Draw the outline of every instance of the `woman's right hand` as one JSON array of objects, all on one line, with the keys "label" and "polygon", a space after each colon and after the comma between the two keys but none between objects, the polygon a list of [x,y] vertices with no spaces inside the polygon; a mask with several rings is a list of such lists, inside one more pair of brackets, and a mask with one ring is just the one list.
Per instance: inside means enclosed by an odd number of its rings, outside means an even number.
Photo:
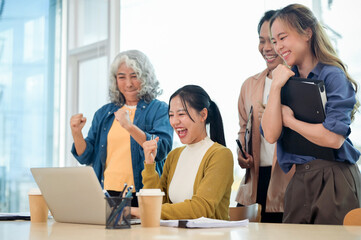
[{"label": "woman's right hand", "polygon": [[245,153],[246,157],[247,157],[246,159],[242,157],[242,155],[239,149],[238,150],[238,162],[240,167],[243,168],[252,168],[254,165],[254,163],[252,155],[251,155],[246,152]]},{"label": "woman's right hand", "polygon": [[140,218],[140,212],[139,207],[131,207],[131,216],[136,218]]},{"label": "woman's right hand", "polygon": [[282,88],[288,80],[291,77],[295,75],[295,73],[290,69],[286,66],[282,64],[279,64],[272,72],[272,85]]},{"label": "woman's right hand", "polygon": [[70,124],[73,138],[76,151],[79,157],[80,156],[84,153],[86,146],[87,146],[81,131],[84,126],[86,122],[86,118],[80,113],[80,114],[73,115],[70,120]]},{"label": "woman's right hand", "polygon": [[70,122],[71,130],[73,134],[80,133],[86,122],[86,118],[82,116],[84,115],[80,113],[79,114],[73,115],[70,120]]},{"label": "woman's right hand", "polygon": [[116,119],[120,124],[121,126],[127,130],[128,129],[132,126],[133,123],[131,122],[129,114],[129,111],[125,109],[121,108],[114,113]]},{"label": "woman's right hand", "polygon": [[150,164],[154,163],[157,152],[157,142],[159,141],[159,137],[157,137],[153,140],[145,141],[143,144],[143,149],[145,158],[145,162],[146,164]]}]

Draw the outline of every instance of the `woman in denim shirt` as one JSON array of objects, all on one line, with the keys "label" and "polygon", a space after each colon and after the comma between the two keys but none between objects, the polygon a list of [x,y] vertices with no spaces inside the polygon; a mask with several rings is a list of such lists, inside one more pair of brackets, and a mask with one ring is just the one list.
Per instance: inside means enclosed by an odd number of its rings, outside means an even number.
[{"label": "woman in denim shirt", "polygon": [[[141,173],[144,168],[144,153],[141,145],[153,136],[161,138],[156,160],[156,171],[161,175],[165,159],[172,147],[173,133],[168,117],[168,105],[156,99],[161,92],[152,64],[144,53],[137,50],[130,50],[119,53],[115,58],[110,68],[109,96],[111,102],[103,106],[95,113],[88,136],[84,139],[81,131],[86,122],[86,118],[80,113],[71,117],[70,122],[74,143],[72,149],[72,153],[79,163],[92,166],[103,188],[107,190],[111,195],[119,195],[125,184],[134,185],[133,192],[138,191],[143,187]],[[133,197],[132,206],[137,206],[136,197]]]},{"label": "woman in denim shirt", "polygon": [[[271,20],[270,25],[272,40],[276,52],[283,57],[290,69],[284,65],[278,65],[273,72],[273,78],[268,103],[262,118],[262,126],[266,140],[270,142],[278,141],[277,148],[277,157],[281,168],[287,173],[292,165],[296,165],[296,171],[286,190],[283,223],[342,224],[344,217],[350,210],[361,207],[361,174],[356,164],[361,154],[353,145],[349,137],[351,131],[350,125],[359,104],[356,98],[357,84],[349,75],[343,62],[339,59],[324,30],[311,11],[305,6],[298,4],[292,4],[280,10]],[[323,123],[308,123],[296,119],[291,108],[281,104],[280,97],[281,89],[291,76],[313,79],[324,80],[327,99],[325,110],[326,117]],[[281,142],[283,127],[288,127],[316,145],[333,149],[334,158],[321,159],[316,156],[300,155],[286,151]],[[292,141],[287,144],[296,144]]]}]

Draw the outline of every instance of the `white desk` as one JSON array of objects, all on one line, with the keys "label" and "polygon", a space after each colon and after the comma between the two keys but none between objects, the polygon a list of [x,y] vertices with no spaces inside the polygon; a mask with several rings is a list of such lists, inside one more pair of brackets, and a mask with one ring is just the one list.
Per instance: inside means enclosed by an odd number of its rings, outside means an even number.
[{"label": "white desk", "polygon": [[123,229],[111,230],[107,229],[103,226],[95,225],[73,224],[59,223],[49,220],[48,223],[32,223],[28,221],[4,221],[0,222],[0,240],[21,240],[26,239],[33,240],[52,239],[101,240],[105,239],[144,240],[181,240],[185,239],[204,240],[236,240],[243,239],[278,240],[295,240],[299,239],[306,240],[317,239],[338,240],[361,239],[361,227],[353,226],[308,225],[292,224],[282,224],[250,223],[247,227],[229,228],[199,229],[189,229],[165,227],[153,228],[143,228],[139,225],[133,225],[131,229]]}]

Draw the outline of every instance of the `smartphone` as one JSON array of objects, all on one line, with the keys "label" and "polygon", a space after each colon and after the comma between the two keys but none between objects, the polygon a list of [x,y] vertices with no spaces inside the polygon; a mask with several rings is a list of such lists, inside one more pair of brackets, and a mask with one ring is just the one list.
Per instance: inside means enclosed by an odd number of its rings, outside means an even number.
[{"label": "smartphone", "polygon": [[243,150],[242,146],[239,140],[240,139],[236,139],[237,144],[240,150],[243,157],[243,158],[247,159],[247,158],[244,151]]}]

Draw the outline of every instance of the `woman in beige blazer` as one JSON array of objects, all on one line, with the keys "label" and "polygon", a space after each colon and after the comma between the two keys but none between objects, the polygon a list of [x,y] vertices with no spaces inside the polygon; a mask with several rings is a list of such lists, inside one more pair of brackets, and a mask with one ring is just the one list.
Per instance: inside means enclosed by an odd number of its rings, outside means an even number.
[{"label": "woman in beige blazer", "polygon": [[246,158],[243,158],[241,153],[238,148],[238,161],[241,168],[246,169],[246,173],[240,185],[236,199],[238,206],[249,205],[257,202],[262,205],[261,222],[282,222],[284,194],[287,186],[294,172],[293,168],[287,175],[282,171],[277,162],[275,144],[268,143],[260,134],[259,125],[264,109],[266,105],[272,78],[272,71],[278,64],[282,64],[283,60],[275,52],[269,37],[269,21],[276,12],[272,10],[265,13],[261,19],[258,26],[259,40],[259,50],[266,62],[267,68],[263,71],[249,78],[243,83],[240,94],[238,104],[239,121],[240,129],[238,136],[243,148],[245,143],[244,137],[251,107],[253,108],[251,139],[250,143],[251,147],[249,153],[246,153]]}]

